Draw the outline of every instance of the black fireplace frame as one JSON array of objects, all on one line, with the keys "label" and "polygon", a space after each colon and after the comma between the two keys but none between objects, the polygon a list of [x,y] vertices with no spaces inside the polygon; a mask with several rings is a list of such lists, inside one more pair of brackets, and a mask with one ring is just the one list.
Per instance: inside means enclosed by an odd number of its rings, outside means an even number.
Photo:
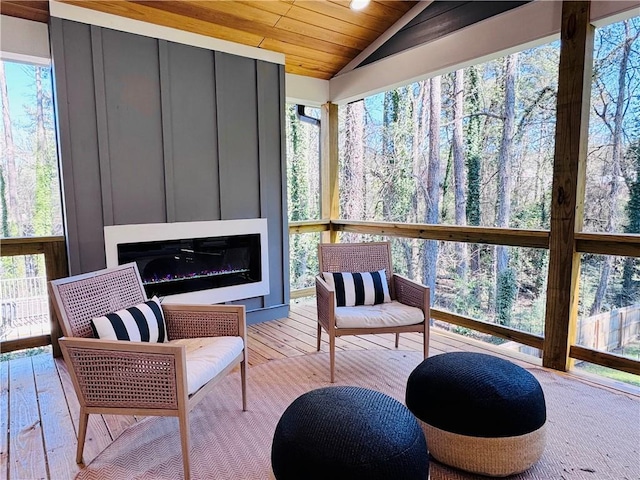
[{"label": "black fireplace frame", "polygon": [[173,239],[120,243],[117,246],[118,264],[136,262],[138,266],[146,293],[150,297],[155,295],[159,297],[227,287],[231,287],[260,282],[263,276],[261,260],[261,235],[257,233],[240,233],[220,236],[201,236]]}]

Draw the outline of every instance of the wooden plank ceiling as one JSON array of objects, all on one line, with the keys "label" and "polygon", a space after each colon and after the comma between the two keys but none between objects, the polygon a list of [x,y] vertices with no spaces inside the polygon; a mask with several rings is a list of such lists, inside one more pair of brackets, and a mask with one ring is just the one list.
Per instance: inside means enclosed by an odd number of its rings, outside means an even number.
[{"label": "wooden plank ceiling", "polygon": [[[108,13],[200,34],[286,54],[286,72],[323,79],[331,78],[418,2],[401,0],[374,1],[362,11],[356,12],[349,8],[349,1],[295,0],[271,0],[237,1],[228,0],[206,1],[183,0],[179,1],[158,0],[154,1],[96,0],[64,0],[68,3]],[[48,21],[48,1],[10,1],[2,0],[0,8],[4,14],[40,21]]]},{"label": "wooden plank ceiling", "polygon": [[32,0],[18,0],[14,1],[0,0],[0,13],[4,15],[21,18],[38,22],[47,23],[49,19],[49,5],[47,0],[40,1]]}]

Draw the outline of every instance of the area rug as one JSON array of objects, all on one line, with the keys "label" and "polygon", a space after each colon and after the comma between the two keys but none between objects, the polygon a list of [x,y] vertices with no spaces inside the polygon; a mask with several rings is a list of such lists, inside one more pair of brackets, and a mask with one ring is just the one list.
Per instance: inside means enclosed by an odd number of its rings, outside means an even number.
[{"label": "area rug", "polygon": [[[248,411],[242,413],[239,375],[231,374],[191,412],[191,450],[192,478],[223,480],[260,480],[272,478],[270,463],[271,443],[276,424],[287,406],[300,395],[312,389],[328,386],[329,364],[328,353],[319,353],[304,356],[273,361],[250,368],[248,380]],[[541,460],[527,472],[509,478],[520,480],[581,479],[605,480],[640,479],[640,401],[637,397],[602,388],[539,368],[532,367],[531,371],[541,383],[545,394],[548,412],[547,446]],[[130,427],[77,475],[76,479],[180,479],[183,475],[177,418],[148,417]],[[408,374],[423,360],[417,351],[339,351],[336,360],[336,385],[356,385],[384,392],[403,402]],[[435,480],[486,478],[460,472],[432,461],[430,479]]]}]

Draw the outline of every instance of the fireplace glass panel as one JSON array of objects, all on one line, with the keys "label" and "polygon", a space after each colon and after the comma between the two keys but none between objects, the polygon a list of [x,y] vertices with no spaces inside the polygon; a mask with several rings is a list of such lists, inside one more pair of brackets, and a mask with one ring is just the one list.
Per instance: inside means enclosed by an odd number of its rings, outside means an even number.
[{"label": "fireplace glass panel", "polygon": [[136,262],[148,297],[155,295],[160,297],[168,295],[260,282],[262,277],[261,264],[260,234],[250,234],[174,240],[153,241],[121,244],[117,246],[119,264]]}]

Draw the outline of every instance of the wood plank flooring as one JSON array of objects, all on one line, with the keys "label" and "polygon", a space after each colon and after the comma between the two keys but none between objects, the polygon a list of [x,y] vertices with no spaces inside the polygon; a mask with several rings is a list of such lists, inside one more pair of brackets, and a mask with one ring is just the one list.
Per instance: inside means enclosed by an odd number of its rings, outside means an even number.
[{"label": "wood plank flooring", "polygon": [[[65,363],[60,359],[53,359],[50,354],[41,354],[0,363],[0,480],[8,479],[15,480],[48,479],[61,480],[73,478],[80,468],[75,462],[75,454],[79,412],[79,407]],[[248,328],[249,362],[251,366],[274,360],[305,355],[316,351],[316,337],[317,319],[314,303],[302,301],[293,304],[288,318],[253,325]],[[132,416],[91,415],[84,452],[84,460],[88,463],[125,430],[130,425],[138,420]],[[454,351],[474,351],[505,355],[505,350],[432,328],[429,355]],[[343,336],[336,341],[336,350],[394,349],[394,335]],[[422,351],[422,343],[419,333],[400,335],[400,349]],[[522,365],[540,364],[539,360],[512,353],[508,358]],[[328,336],[323,332],[321,351],[328,351]]]}]

